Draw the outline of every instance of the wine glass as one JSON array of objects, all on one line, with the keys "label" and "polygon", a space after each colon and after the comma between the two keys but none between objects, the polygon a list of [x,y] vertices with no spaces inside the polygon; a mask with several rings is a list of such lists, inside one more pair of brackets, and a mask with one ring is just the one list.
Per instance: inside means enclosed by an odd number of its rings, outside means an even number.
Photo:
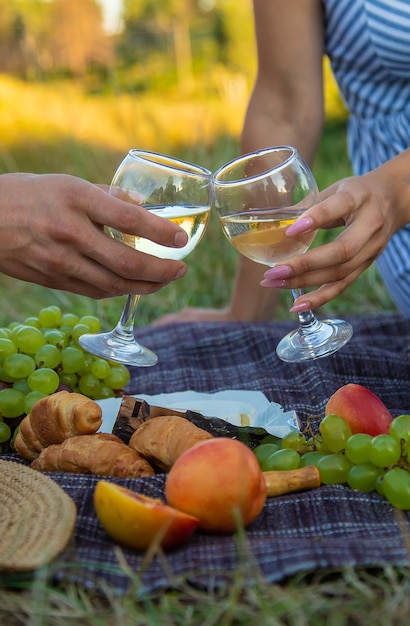
[{"label": "wine glass", "polygon": [[[220,167],[213,175],[214,203],[223,232],[237,251],[255,262],[272,267],[296,254],[306,252],[315,237],[316,232],[302,233],[293,237],[287,237],[285,231],[292,224],[309,208],[318,202],[318,190],[313,174],[295,148],[288,146],[277,146],[241,156]],[[276,349],[278,356],[285,362],[298,362],[330,355],[347,343],[352,335],[352,327],[347,321],[336,319],[318,320],[312,311],[299,312],[299,327],[281,340]],[[300,288],[292,291],[294,299],[304,293]]]},{"label": "wine glass", "polygon": [[[106,232],[113,238],[139,251],[166,259],[183,259],[193,250],[202,238],[209,220],[212,200],[212,174],[207,169],[167,156],[143,150],[131,149],[118,168],[111,183],[109,194],[135,204],[177,224],[185,230],[188,236],[188,241],[184,247],[178,248],[167,247],[138,236],[121,232],[111,227],[105,227]],[[134,294],[128,297],[118,324],[112,331],[98,334],[84,334],[79,339],[80,345],[89,352],[120,363],[135,366],[151,366],[156,364],[158,357],[154,352],[138,343],[134,336],[134,323],[140,295]]]}]

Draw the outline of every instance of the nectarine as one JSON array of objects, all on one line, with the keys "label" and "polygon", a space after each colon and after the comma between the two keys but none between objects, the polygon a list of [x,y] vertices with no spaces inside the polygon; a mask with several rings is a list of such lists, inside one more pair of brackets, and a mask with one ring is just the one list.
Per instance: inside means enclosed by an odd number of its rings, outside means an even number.
[{"label": "nectarine", "polygon": [[117,542],[132,548],[141,549],[146,549],[155,541],[165,549],[177,546],[187,541],[198,525],[198,519],[176,510],[159,500],[136,493],[126,488],[107,481],[99,481],[96,486],[94,494],[94,506],[98,519],[108,534]]},{"label": "nectarine", "polygon": [[168,475],[165,486],[166,501],[172,506],[199,519],[198,528],[209,532],[225,534],[233,533],[241,527],[245,527],[257,517],[263,508],[266,498],[266,484],[255,454],[244,444],[236,440],[228,438],[215,438],[201,442],[185,452],[176,460]]},{"label": "nectarine", "polygon": [[328,400],[325,410],[325,415],[335,414],[341,417],[349,424],[353,434],[360,433],[368,434],[373,436],[388,433],[393,417],[385,405],[378,396],[364,386],[358,384],[350,383],[339,388]]}]

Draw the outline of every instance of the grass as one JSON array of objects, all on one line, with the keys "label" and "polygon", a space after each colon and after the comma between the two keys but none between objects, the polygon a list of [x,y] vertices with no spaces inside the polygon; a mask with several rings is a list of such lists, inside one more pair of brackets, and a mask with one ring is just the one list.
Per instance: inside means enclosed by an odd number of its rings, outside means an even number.
[{"label": "grass", "polygon": [[[227,82],[227,87],[203,101],[193,99],[188,102],[174,96],[161,99],[150,94],[135,97],[113,93],[102,96],[88,95],[72,83],[59,86],[27,85],[0,75],[0,171],[64,172],[84,177],[95,182],[109,182],[118,163],[129,148],[138,146],[170,153],[214,169],[236,154],[247,94],[242,83]],[[181,581],[177,590],[137,602],[132,592],[118,598],[107,588],[101,596],[69,584],[53,587],[42,571],[30,582],[11,589],[0,582],[0,623],[6,626],[69,626],[74,623],[89,626],[213,625],[304,626],[328,625],[335,626],[367,624],[404,624],[410,612],[410,570],[387,568],[376,572],[355,570],[296,577],[279,585],[269,585],[261,581],[251,587],[245,583],[245,572],[238,569],[230,586],[218,591],[200,591]],[[237,255],[225,240],[214,215],[205,239],[188,259],[189,269],[186,278],[141,301],[138,323],[146,325],[165,312],[177,310],[186,305],[220,307],[228,301]],[[99,302],[0,276],[0,325],[23,319],[50,304],[59,304],[63,310],[74,310],[81,314],[90,312],[99,316],[107,328],[115,324],[124,301],[121,297]],[[374,267],[366,271],[347,292],[326,307],[324,313],[361,315],[395,309]],[[324,133],[314,170],[320,188],[351,173],[345,146],[345,124],[343,119],[329,122]],[[277,318],[288,318],[289,294],[283,293]]]},{"label": "grass", "polygon": [[178,589],[136,601],[133,591],[118,597],[107,588],[97,595],[75,586],[51,587],[39,576],[29,587],[18,590],[0,589],[0,622],[5,626],[68,626],[72,625],[91,626],[252,626],[256,623],[260,626],[358,626],[370,624],[374,626],[399,625],[407,622],[410,609],[410,571],[388,568],[377,571],[355,570],[348,568],[341,572],[328,572],[312,575],[295,577],[281,584],[266,584],[262,582],[250,586],[245,583],[244,572],[238,571],[231,585],[217,591],[196,589],[181,581]]}]

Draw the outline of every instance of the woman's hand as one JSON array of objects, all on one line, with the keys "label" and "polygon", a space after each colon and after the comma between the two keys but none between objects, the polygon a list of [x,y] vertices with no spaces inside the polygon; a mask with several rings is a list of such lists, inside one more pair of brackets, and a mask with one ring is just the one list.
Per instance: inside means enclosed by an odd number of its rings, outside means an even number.
[{"label": "woman's hand", "polygon": [[345,225],[343,231],[331,242],[310,250],[306,253],[292,257],[286,264],[278,265],[265,272],[265,278],[260,284],[265,287],[284,288],[309,288],[321,285],[317,290],[305,294],[296,300],[290,312],[295,312],[318,308],[344,292],[365,269],[383,252],[393,234],[410,220],[409,208],[410,188],[408,172],[410,157],[410,150],[366,175],[359,177],[350,177],[333,185],[321,193],[321,202],[305,212],[303,217],[287,229],[287,236],[295,236],[299,233],[313,231],[319,228],[326,228]]}]

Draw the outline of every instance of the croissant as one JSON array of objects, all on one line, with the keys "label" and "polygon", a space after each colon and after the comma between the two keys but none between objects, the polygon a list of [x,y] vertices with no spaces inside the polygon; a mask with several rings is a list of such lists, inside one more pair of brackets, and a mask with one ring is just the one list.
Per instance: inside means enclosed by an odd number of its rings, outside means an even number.
[{"label": "croissant", "polygon": [[88,435],[80,435],[68,438],[63,443],[51,445],[43,449],[37,458],[32,461],[31,468],[42,471],[84,473],[90,473],[98,475],[128,478],[135,478],[153,475],[155,472],[148,462],[114,435],[103,433],[97,433]]},{"label": "croissant", "polygon": [[95,433],[100,427],[102,423],[102,411],[100,406],[95,402],[82,394],[65,391],[60,391],[41,399],[34,404],[29,414],[21,421],[19,431],[15,439],[15,448],[22,458],[28,461],[35,459],[42,450],[49,445],[61,443],[68,438],[78,435]]},{"label": "croissant", "polygon": [[149,461],[160,469],[166,471],[170,469],[178,457],[186,450],[192,447],[202,441],[213,437],[210,433],[196,426],[185,418],[175,415],[163,415],[148,420],[139,426],[131,437],[128,445]]}]

